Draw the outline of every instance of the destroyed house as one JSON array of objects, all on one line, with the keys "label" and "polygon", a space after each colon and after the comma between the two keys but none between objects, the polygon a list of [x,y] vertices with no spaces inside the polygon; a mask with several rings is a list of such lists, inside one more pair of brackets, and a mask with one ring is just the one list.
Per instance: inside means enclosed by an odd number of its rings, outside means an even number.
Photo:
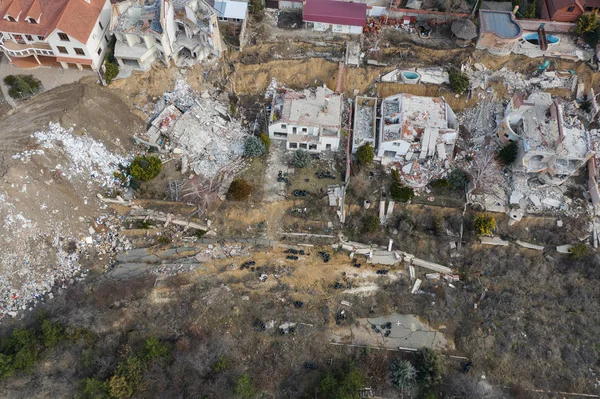
[{"label": "destroyed house", "polygon": [[381,118],[377,156],[395,161],[401,161],[412,162],[416,160],[423,160],[434,157],[444,160],[451,157],[453,152],[458,130],[458,123],[455,114],[443,98],[422,97],[409,94],[400,94],[383,99],[381,106]]},{"label": "destroyed house", "polygon": [[365,97],[358,96],[355,101],[354,124],[352,138],[352,153],[356,153],[359,147],[369,142],[374,149],[376,146],[376,130],[377,108],[377,98]]},{"label": "destroyed house", "polygon": [[116,39],[114,55],[120,67],[126,66],[140,70],[149,70],[154,61],[161,60],[165,65],[169,65],[172,52],[172,48],[175,38],[175,29],[173,17],[174,12],[172,3],[165,0],[148,0],[144,2],[140,2],[133,0],[128,0],[114,5],[111,20],[111,29]]},{"label": "destroyed house", "polygon": [[336,94],[326,87],[319,87],[315,89],[307,89],[300,92],[287,89],[277,89],[272,101],[270,117],[269,134],[270,138],[278,140],[286,140],[286,149],[291,150],[301,149],[313,152],[319,152],[327,150],[338,151],[339,147],[342,110],[342,95]]},{"label": "destroyed house", "polygon": [[498,129],[499,138],[504,142],[515,141],[519,143],[519,154],[517,160],[517,164],[522,166],[527,173],[539,174],[544,183],[552,185],[562,184],[567,178],[578,172],[592,156],[590,135],[577,120],[570,125],[565,122],[562,106],[548,93],[538,92],[530,95],[526,100],[522,94],[515,94],[506,109],[505,116]]},{"label": "destroyed house", "polygon": [[0,50],[10,63],[20,67],[53,66],[58,64],[66,69],[70,67],[97,70],[101,68],[109,41],[108,28],[110,21],[110,2],[106,0],[2,0],[0,4]]},{"label": "destroyed house", "polygon": [[154,61],[161,60],[167,67],[172,59],[179,66],[189,65],[203,60],[210,55],[220,56],[222,49],[221,39],[215,10],[203,0],[180,1],[152,0],[139,1],[133,0],[128,0],[114,5],[111,20],[111,29],[116,39],[114,55],[120,66],[128,66],[137,70],[149,70]]}]

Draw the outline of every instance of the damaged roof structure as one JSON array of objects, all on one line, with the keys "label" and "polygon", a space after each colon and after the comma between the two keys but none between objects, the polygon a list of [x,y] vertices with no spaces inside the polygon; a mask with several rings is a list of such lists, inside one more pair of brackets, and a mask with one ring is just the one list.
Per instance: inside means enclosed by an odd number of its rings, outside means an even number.
[{"label": "damaged roof structure", "polygon": [[311,89],[300,91],[296,91],[284,88],[276,89],[272,99],[269,132],[269,136],[273,139],[286,140],[286,149],[291,150],[303,149],[311,152],[332,151],[338,151],[339,147],[342,112],[342,95],[336,93],[324,86]]},{"label": "damaged roof structure", "polygon": [[210,5],[202,0],[177,1],[155,0],[129,0],[113,5],[110,29],[117,39],[115,46],[114,56],[121,67],[128,67],[138,70],[148,70],[155,61],[161,60],[167,67],[172,59],[177,66],[191,65],[205,59],[210,55],[219,56],[223,50],[216,12]]},{"label": "damaged roof structure", "polygon": [[367,143],[371,144],[374,149],[376,146],[376,128],[377,106],[377,98],[356,96],[355,103],[354,122],[352,148],[352,153],[356,153],[359,147]]},{"label": "damaged roof structure", "polygon": [[424,97],[407,94],[399,94],[382,100],[380,130],[379,128],[377,154],[384,164],[395,163],[399,166],[401,176],[406,183],[414,187],[423,187],[434,178],[442,176],[449,167],[449,159],[453,157],[454,147],[458,134],[458,122],[455,114],[443,98]]}]

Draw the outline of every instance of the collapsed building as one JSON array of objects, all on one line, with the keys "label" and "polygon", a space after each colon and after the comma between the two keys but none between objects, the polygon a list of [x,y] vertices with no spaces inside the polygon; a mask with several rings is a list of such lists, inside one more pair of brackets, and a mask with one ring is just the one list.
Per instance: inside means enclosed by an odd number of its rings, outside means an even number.
[{"label": "collapsed building", "polygon": [[368,143],[374,148],[376,147],[376,142],[377,102],[377,98],[357,96],[355,102],[354,124],[353,133],[352,153],[356,153],[359,147]]},{"label": "collapsed building", "polygon": [[179,80],[174,91],[166,93],[156,105],[155,117],[151,120],[149,128],[146,133],[134,136],[134,141],[163,153],[171,152],[181,159],[181,170],[184,174],[190,171],[209,180],[224,174],[232,175],[244,152],[244,145],[247,133],[239,121],[231,116],[226,105],[214,99],[206,92],[199,96],[186,84]]},{"label": "collapsed building", "polygon": [[202,0],[178,1],[173,2],[165,0],[128,0],[113,5],[110,29],[116,39],[114,56],[121,67],[128,67],[138,70],[149,70],[154,61],[161,60],[167,67],[172,59],[178,67],[201,61],[212,55],[219,57],[223,50],[216,12],[212,7]]},{"label": "collapsed building", "polygon": [[[559,100],[554,100],[550,94],[545,92],[535,92],[527,97],[521,93],[516,93],[508,104],[496,130],[499,141],[505,145],[510,142],[517,143],[518,155],[510,170],[510,174],[501,173],[496,179],[489,178],[479,187],[470,186],[467,196],[468,202],[488,211],[506,213],[514,222],[520,220],[526,213],[557,212],[575,215],[588,210],[583,202],[568,195],[569,190],[581,185],[571,177],[579,175],[592,158],[593,154],[592,138],[578,118],[567,114]],[[591,187],[588,182],[588,191],[592,193]],[[595,186],[595,180],[590,179],[591,184]]]},{"label": "collapsed building", "polygon": [[276,140],[286,140],[286,149],[291,150],[303,149],[311,152],[334,151],[339,150],[343,100],[341,95],[335,93],[323,85],[322,87],[297,91],[283,88],[275,89],[270,112],[269,137]]},{"label": "collapsed building", "polygon": [[563,107],[547,92],[538,92],[530,95],[526,100],[522,93],[514,95],[506,110],[505,116],[498,129],[498,135],[503,142],[514,141],[519,142],[519,153],[516,163],[523,167],[525,172],[536,174],[544,184],[559,185],[578,172],[592,156],[591,141],[588,132],[579,126],[568,126],[563,119]]},{"label": "collapsed building", "polygon": [[458,122],[455,114],[443,98],[424,97],[407,94],[400,94],[383,99],[381,105],[381,118],[378,136],[377,156],[383,164],[393,164],[398,167],[401,175],[407,184],[416,187],[423,187],[434,178],[442,176],[449,167],[449,161],[453,156],[455,143],[458,135]]}]

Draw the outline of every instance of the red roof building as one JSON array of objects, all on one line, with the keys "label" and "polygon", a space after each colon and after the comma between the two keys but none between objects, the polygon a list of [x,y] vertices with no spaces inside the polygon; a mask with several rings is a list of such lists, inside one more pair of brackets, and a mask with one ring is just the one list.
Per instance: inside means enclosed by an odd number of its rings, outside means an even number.
[{"label": "red roof building", "polygon": [[363,3],[357,3],[329,0],[305,0],[303,11],[303,22],[313,23],[313,29],[319,31],[324,31],[330,28],[333,32],[342,33],[355,33],[360,34],[366,22],[367,6]]}]

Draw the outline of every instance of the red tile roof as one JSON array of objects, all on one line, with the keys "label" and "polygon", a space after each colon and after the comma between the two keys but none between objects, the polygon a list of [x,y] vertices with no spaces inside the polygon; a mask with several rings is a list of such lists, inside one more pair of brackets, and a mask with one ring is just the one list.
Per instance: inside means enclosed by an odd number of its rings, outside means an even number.
[{"label": "red tile roof", "polygon": [[303,20],[309,22],[318,22],[332,24],[359,26],[364,26],[366,21],[366,14],[367,6],[363,3],[357,3],[328,0],[306,0],[303,10]]},{"label": "red tile roof", "polygon": [[[57,28],[82,43],[86,43],[105,4],[105,0],[90,0],[89,4],[84,0],[9,0],[0,2],[0,32],[46,36],[50,34]],[[26,17],[38,18],[36,25],[26,21]],[[16,22],[11,22],[4,18],[8,15],[19,20]]]}]

